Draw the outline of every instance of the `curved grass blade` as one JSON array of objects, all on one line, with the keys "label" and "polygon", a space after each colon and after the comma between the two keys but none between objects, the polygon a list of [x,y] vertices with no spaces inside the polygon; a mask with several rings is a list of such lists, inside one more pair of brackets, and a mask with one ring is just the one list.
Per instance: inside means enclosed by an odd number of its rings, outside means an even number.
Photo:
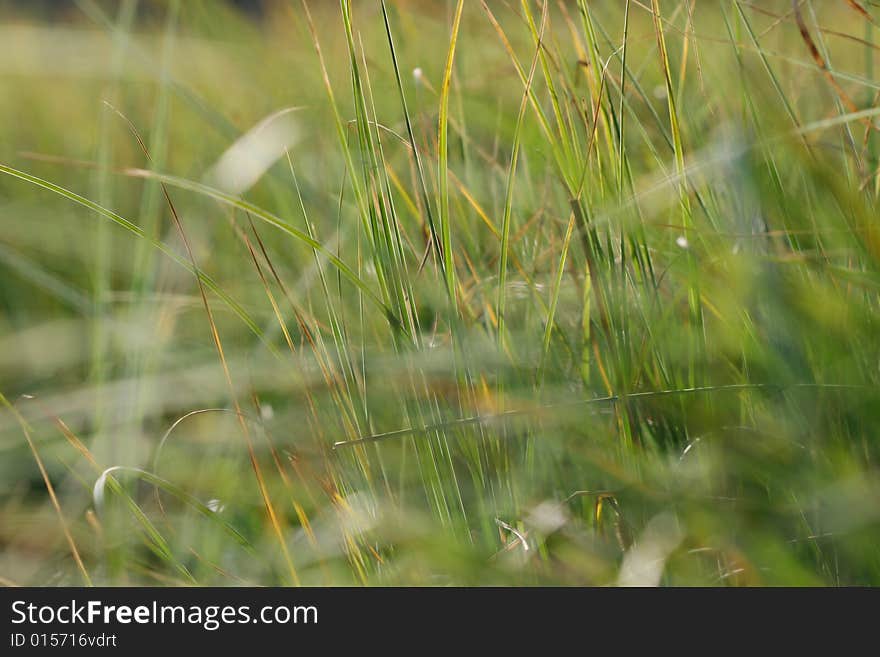
[{"label": "curved grass blade", "polygon": [[[0,172],[51,191],[89,209],[119,225],[138,237],[147,241],[154,247],[199,278],[205,286],[215,294],[240,318],[257,337],[263,340],[263,332],[242,306],[235,301],[218,286],[206,273],[199,269],[194,269],[189,261],[172,250],[169,246],[162,242],[149,237],[140,227],[116,213],[72,191],[38,177],[2,164],[0,164]],[[267,345],[274,351],[274,347]]]},{"label": "curved grass blade", "polygon": [[[172,483],[148,471],[137,468],[124,466],[114,466],[104,470],[96,481],[93,490],[93,498],[96,508],[103,506],[105,489],[108,485],[113,492],[119,494],[125,494],[118,482],[111,475],[115,472],[123,472],[133,474],[142,480],[167,493],[195,510],[213,523],[220,527],[243,547],[249,551],[253,552],[253,546],[243,535],[230,524],[218,517],[217,513],[196,498]],[[162,544],[167,548],[167,544],[162,538]]]},{"label": "curved grass blade", "polygon": [[154,180],[175,187],[209,197],[227,205],[237,208],[281,230],[305,244],[331,262],[347,280],[353,284],[381,309],[391,321],[399,323],[398,319],[391,310],[371,288],[342,260],[318,241],[299,229],[294,227],[276,215],[252,203],[205,184],[178,177],[147,170],[134,168],[124,170],[125,175]]}]

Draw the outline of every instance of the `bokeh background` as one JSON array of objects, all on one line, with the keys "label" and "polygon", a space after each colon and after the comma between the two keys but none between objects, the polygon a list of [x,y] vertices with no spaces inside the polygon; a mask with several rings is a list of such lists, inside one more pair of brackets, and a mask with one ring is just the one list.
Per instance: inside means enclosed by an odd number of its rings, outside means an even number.
[{"label": "bokeh background", "polygon": [[[435,585],[872,585],[880,582],[880,350],[876,31],[873,6],[840,1],[704,3],[643,2],[464,2],[444,114],[444,79],[457,3],[388,0],[386,25],[381,2],[292,1],[155,0],[6,2],[0,4],[0,165],[0,234],[0,443],[0,583],[33,585],[346,584]],[[450,229],[447,254],[432,245],[431,220]]]}]

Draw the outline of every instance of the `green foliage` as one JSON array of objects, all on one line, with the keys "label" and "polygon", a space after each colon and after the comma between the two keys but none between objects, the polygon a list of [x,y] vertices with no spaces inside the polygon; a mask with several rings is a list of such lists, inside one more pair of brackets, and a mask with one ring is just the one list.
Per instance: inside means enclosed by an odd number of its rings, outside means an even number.
[{"label": "green foliage", "polygon": [[880,585],[880,197],[873,25],[849,3],[726,2],[422,2],[418,1],[268,2],[265,17],[244,16],[219,2],[103,3],[81,0],[75,12],[51,22],[23,6],[0,27],[0,119],[8,128],[0,150],[0,396],[0,544],[0,582],[24,584],[587,585]]}]

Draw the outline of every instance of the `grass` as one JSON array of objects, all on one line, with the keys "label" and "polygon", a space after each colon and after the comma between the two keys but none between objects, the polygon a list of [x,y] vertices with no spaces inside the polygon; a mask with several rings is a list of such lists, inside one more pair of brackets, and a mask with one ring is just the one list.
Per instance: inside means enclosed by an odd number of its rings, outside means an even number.
[{"label": "grass", "polygon": [[869,3],[633,1],[432,3],[413,1],[265,2],[265,16],[247,16],[220,2],[109,3],[79,0],[51,21],[37,3],[4,4],[0,53],[0,118],[9,129],[0,153],[0,581],[13,584],[212,585],[880,585],[880,249],[875,10]]}]

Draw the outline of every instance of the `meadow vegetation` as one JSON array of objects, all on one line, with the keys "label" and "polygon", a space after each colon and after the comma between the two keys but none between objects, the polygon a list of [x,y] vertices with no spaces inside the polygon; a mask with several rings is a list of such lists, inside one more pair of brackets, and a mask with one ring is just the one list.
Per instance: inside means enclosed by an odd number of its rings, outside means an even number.
[{"label": "meadow vegetation", "polygon": [[880,77],[876,73],[880,12],[869,1],[619,0],[265,1],[262,13],[246,13],[220,0],[77,0],[50,14],[23,2],[0,5],[0,583],[35,585],[880,585]]}]

